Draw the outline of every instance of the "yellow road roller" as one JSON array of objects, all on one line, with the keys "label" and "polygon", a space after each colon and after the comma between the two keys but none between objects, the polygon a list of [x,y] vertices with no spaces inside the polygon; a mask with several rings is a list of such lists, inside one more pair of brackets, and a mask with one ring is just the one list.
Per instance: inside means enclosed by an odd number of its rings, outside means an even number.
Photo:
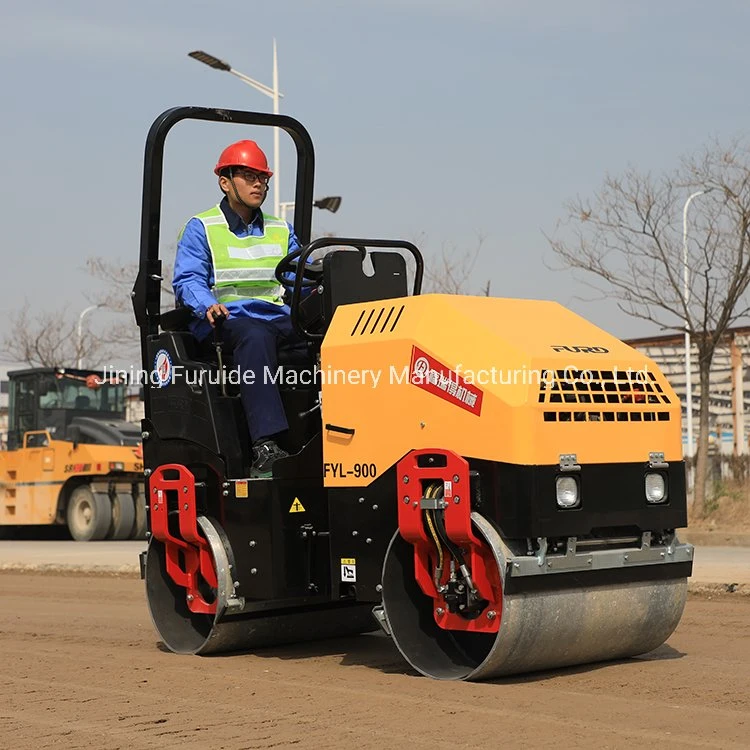
[{"label": "yellow road roller", "polygon": [[139,425],[126,421],[126,384],[99,371],[54,367],[38,367],[9,372],[9,425],[7,446],[0,453],[0,538],[13,536],[23,527],[65,525],[75,541],[144,539],[147,523],[142,494],[142,457]]},{"label": "yellow road roller", "polygon": [[[415,245],[403,241],[325,237],[310,242],[315,157],[308,132],[287,116],[187,107],[165,111],[153,124],[146,143],[140,271],[132,293],[145,370],[160,371],[147,390],[143,431],[150,542],[140,562],[153,624],[166,647],[179,654],[199,654],[243,650],[383,629],[413,669],[436,679],[473,680],[635,656],[660,647],[680,623],[694,548],[679,541],[674,530],[687,524],[680,402],[653,361],[554,302],[420,294],[424,260]],[[283,258],[275,273],[288,286],[291,320],[306,345],[279,353],[278,367],[262,374],[278,384],[290,427],[279,443],[290,455],[275,462],[271,478],[253,478],[250,471],[251,440],[232,373],[232,352],[219,340],[198,343],[186,327],[194,311],[184,307],[160,314],[159,224],[164,140],[173,125],[188,119],[283,128],[292,138],[298,154],[294,227],[303,248]]]}]

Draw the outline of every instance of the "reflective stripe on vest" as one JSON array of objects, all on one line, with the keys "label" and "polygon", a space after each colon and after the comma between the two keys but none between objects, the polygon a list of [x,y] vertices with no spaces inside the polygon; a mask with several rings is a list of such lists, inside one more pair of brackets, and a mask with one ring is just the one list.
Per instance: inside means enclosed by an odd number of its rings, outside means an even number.
[{"label": "reflective stripe on vest", "polygon": [[224,303],[246,299],[260,299],[274,304],[283,305],[284,288],[277,283],[274,272],[277,264],[288,253],[289,229],[287,223],[263,213],[264,235],[260,236],[237,237],[229,228],[224,214],[218,205],[196,216],[203,224],[212,258],[215,282],[212,291],[218,302]]}]

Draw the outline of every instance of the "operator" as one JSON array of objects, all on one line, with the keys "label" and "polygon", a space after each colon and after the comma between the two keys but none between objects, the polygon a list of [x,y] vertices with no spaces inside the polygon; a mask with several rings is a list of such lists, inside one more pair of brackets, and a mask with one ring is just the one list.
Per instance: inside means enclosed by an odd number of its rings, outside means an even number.
[{"label": "operator", "polygon": [[214,170],[224,197],[218,205],[191,218],[180,234],[174,267],[173,286],[177,301],[191,308],[196,317],[191,323],[191,330],[199,340],[205,339],[223,315],[227,319],[220,325],[224,342],[232,349],[234,360],[240,371],[240,391],[252,442],[252,477],[269,477],[274,461],[289,455],[276,443],[288,426],[277,384],[265,374],[277,371],[278,348],[299,345],[302,341],[291,325],[290,311],[283,298],[285,289],[275,279],[275,267],[282,258],[300,247],[289,223],[261,211],[272,175],[265,154],[254,141],[242,140],[228,146],[221,154]]}]

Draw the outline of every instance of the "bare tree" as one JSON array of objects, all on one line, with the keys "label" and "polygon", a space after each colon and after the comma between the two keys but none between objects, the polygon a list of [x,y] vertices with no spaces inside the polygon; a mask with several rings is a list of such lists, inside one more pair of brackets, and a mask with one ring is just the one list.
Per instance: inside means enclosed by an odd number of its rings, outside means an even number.
[{"label": "bare tree", "polygon": [[[28,303],[18,312],[10,316],[11,330],[0,343],[0,360],[38,366],[73,367],[79,360],[88,364],[130,359],[138,356],[139,331],[135,324],[130,295],[137,272],[137,263],[124,264],[99,257],[89,257],[86,262],[86,270],[97,283],[86,297],[86,303],[99,306],[99,312],[85,319],[79,340],[78,331],[80,310],[72,310],[67,307],[55,310],[37,310],[35,306]],[[164,266],[162,294],[163,308],[168,309],[174,305],[174,297],[171,287],[171,265]]]},{"label": "bare tree", "polygon": [[[94,302],[101,304],[114,312],[126,313],[132,316],[131,295],[132,288],[138,271],[138,262],[123,263],[98,257],[89,257],[86,261],[86,271],[93,278],[101,283],[101,287],[95,295]],[[172,263],[163,263],[161,288],[163,296],[163,306],[170,307],[174,305],[174,293],[171,285],[172,271]]]},{"label": "bare tree", "polygon": [[[89,257],[86,262],[86,269],[90,276],[99,282],[97,290],[92,296],[93,303],[98,304],[112,312],[114,316],[107,335],[107,344],[117,344],[121,358],[138,355],[139,331],[135,323],[131,299],[131,292],[138,270],[137,262],[123,264],[118,261],[112,261],[99,257]],[[171,285],[172,267],[171,263],[164,263],[162,269],[162,310],[173,308],[175,303],[173,290]]]},{"label": "bare tree", "polygon": [[[673,172],[657,178],[630,168],[620,177],[607,176],[591,200],[577,198],[566,203],[567,219],[558,226],[557,236],[548,239],[556,255],[566,268],[582,272],[587,283],[618,302],[619,308],[631,316],[650,321],[665,329],[688,330],[697,347],[700,388],[700,410],[694,497],[694,510],[700,515],[705,513],[709,420],[709,378],[715,350],[728,328],[750,312],[745,294],[750,280],[750,253],[748,229],[750,225],[750,148],[736,140],[728,148],[712,142],[695,155],[687,158]],[[691,210],[688,262],[691,281],[686,295],[683,280],[683,209],[688,193],[707,191]]]},{"label": "bare tree", "polygon": [[79,319],[77,314],[71,312],[66,308],[54,311],[34,311],[32,306],[27,303],[20,311],[10,316],[11,329],[0,345],[0,358],[4,361],[44,367],[74,367],[78,361],[88,362],[101,361],[111,355],[112,351],[107,341],[87,327],[82,328],[82,336],[78,336]]},{"label": "bare tree", "polygon": [[[484,235],[478,235],[475,246],[465,250],[459,250],[453,245],[443,245],[439,258],[435,264],[428,259],[425,264],[424,285],[424,292],[451,294],[469,294],[471,276],[481,253],[485,239]],[[487,278],[480,292],[481,296],[490,296],[490,280]],[[427,244],[423,236],[417,244]]]}]

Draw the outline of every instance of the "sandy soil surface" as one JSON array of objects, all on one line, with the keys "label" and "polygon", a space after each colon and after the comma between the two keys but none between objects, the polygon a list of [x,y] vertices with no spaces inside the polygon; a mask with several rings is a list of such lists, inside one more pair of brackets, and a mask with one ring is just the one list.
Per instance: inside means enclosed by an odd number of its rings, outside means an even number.
[{"label": "sandy soil surface", "polygon": [[708,515],[704,517],[697,516],[691,509],[689,513],[689,528],[696,531],[717,532],[729,532],[750,535],[750,483],[738,483],[729,482],[721,484],[718,495],[709,500],[707,505]]},{"label": "sandy soil surface", "polygon": [[416,675],[404,663],[387,637],[375,635],[272,649],[260,653],[207,658],[174,656],[161,650],[147,613],[141,582],[130,578],[0,574],[0,748],[131,749],[163,748],[379,748],[533,747],[541,743],[583,748],[631,748],[643,744],[684,748],[747,748],[750,731],[750,598],[731,595],[691,598],[681,625],[668,644],[643,658],[479,684],[437,682]]}]

